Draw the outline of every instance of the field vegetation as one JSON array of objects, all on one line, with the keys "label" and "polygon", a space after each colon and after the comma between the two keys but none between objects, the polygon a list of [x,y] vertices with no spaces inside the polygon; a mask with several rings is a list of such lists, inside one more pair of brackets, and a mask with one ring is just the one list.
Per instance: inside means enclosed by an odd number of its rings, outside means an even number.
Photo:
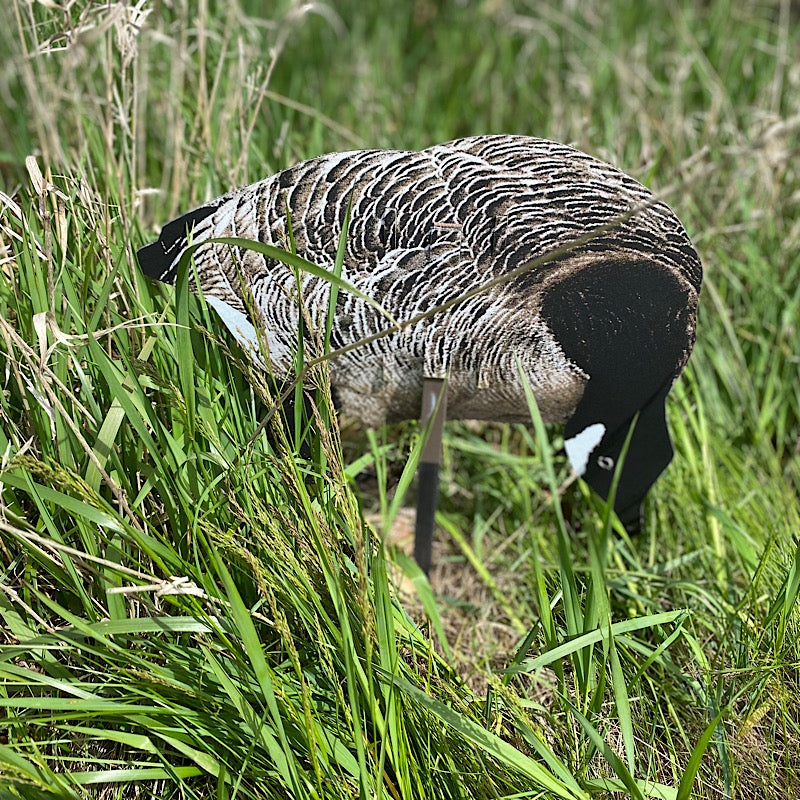
[{"label": "field vegetation", "polygon": [[[0,764],[0,799],[91,798],[589,798],[762,798],[800,795],[800,550],[800,511],[800,16],[790,0],[636,3],[623,0],[382,0],[279,0],[6,0],[0,7]],[[153,284],[138,272],[133,253],[171,217],[221,193],[323,152],[364,147],[418,148],[464,135],[505,132],[554,138],[611,161],[664,196],[688,228],[705,265],[697,348],[667,407],[677,457],[647,498],[644,533],[631,540],[568,469],[559,428],[543,429],[532,407],[532,426],[448,425],[435,567],[429,584],[399,544],[412,471],[403,465],[420,438],[415,423],[372,432],[334,415],[320,370],[310,458],[300,454],[295,420],[258,432],[275,399],[270,379],[251,366],[206,303],[186,290]]]}]

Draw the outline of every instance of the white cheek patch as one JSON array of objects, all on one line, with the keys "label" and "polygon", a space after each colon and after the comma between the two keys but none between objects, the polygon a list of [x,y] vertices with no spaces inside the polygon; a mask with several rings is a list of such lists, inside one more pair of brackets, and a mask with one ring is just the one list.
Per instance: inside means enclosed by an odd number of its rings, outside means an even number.
[{"label": "white cheek patch", "polygon": [[606,431],[606,427],[601,423],[596,423],[589,426],[571,438],[565,441],[565,449],[575,472],[580,476],[585,473],[588,461],[592,452],[602,439]]},{"label": "white cheek patch", "polygon": [[246,351],[254,350],[256,354],[260,352],[256,329],[245,315],[219,298],[206,293],[205,300],[215,310],[223,322],[240,343]]}]

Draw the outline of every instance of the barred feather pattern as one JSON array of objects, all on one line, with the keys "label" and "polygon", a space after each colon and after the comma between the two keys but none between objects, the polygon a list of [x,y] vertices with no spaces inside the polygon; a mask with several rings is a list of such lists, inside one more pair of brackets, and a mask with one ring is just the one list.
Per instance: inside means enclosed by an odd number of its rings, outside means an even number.
[{"label": "barred feather pattern", "polygon": [[[520,364],[532,386],[544,421],[565,421],[575,411],[590,377],[561,347],[541,306],[546,293],[566,277],[602,260],[633,262],[674,276],[690,310],[683,356],[667,368],[675,379],[687,361],[695,338],[694,319],[702,272],[699,258],[681,223],[664,203],[655,201],[646,188],[614,167],[567,146],[550,141],[520,136],[482,136],[460,139],[417,152],[369,150],[330,154],[309,160],[213,201],[194,212],[193,225],[168,239],[162,236],[157,267],[142,265],[153,277],[174,282],[178,262],[189,238],[195,243],[214,237],[245,237],[287,249],[290,219],[296,253],[322,267],[332,269],[349,202],[351,212],[342,277],[378,302],[398,320],[407,320],[576,239],[642,205],[644,210],[571,252],[407,329],[382,337],[331,362],[331,381],[342,409],[371,425],[418,416],[423,377],[447,377],[449,417],[516,421],[530,418],[519,372]],[[327,313],[330,283],[304,273],[298,286],[292,268],[254,252],[212,243],[195,250],[196,270],[205,295],[245,346],[256,346],[241,283],[245,283],[266,336],[270,366],[276,375],[290,375],[299,321],[298,290],[309,321],[321,328]],[[377,309],[347,292],[339,292],[331,345],[338,348],[388,327]]]}]

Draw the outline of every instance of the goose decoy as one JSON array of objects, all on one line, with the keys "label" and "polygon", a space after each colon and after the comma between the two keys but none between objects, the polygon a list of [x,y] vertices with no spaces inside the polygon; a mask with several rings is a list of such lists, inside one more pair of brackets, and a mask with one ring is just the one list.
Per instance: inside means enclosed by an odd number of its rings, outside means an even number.
[{"label": "goose decoy", "polygon": [[[607,499],[618,458],[634,417],[638,415],[616,493],[614,508],[629,532],[640,529],[642,498],[673,456],[665,415],[665,397],[687,362],[695,340],[696,312],[702,277],[701,262],[685,230],[671,209],[625,173],[573,148],[547,140],[519,136],[497,135],[463,138],[420,151],[365,150],[331,154],[308,160],[200,207],[166,224],[157,240],[137,252],[144,274],[173,283],[184,247],[217,237],[243,237],[286,248],[289,218],[297,255],[331,270],[349,204],[351,211],[342,276],[399,320],[407,320],[495,278],[514,273],[513,277],[413,325],[346,353],[330,363],[330,379],[337,407],[371,426],[438,413],[438,417],[526,422],[530,417],[520,370],[525,372],[544,422],[564,422],[565,451],[574,469],[600,497]],[[295,273],[283,264],[252,251],[213,243],[195,249],[196,274],[205,297],[243,346],[261,360],[252,313],[260,315],[273,375],[291,377],[299,320]],[[338,292],[330,347],[341,347],[388,327],[377,309],[352,293]],[[439,448],[434,445],[423,454],[416,557],[428,571]],[[300,278],[307,319],[322,321],[327,312],[330,283],[304,272]],[[446,402],[436,402],[446,384]],[[534,269],[518,269],[537,258]]]}]

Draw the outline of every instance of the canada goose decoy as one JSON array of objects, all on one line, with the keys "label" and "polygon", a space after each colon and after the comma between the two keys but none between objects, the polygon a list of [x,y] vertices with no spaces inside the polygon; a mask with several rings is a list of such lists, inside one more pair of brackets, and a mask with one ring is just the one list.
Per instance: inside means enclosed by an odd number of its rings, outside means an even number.
[{"label": "canada goose decoy", "polygon": [[[544,422],[565,422],[565,450],[574,469],[603,499],[607,498],[620,451],[635,415],[639,413],[615,497],[615,509],[629,532],[639,530],[643,496],[673,457],[665,416],[665,397],[688,360],[695,338],[696,311],[702,276],[701,262],[679,219],[643,186],[614,167],[567,146],[531,137],[500,135],[463,138],[417,152],[370,150],[328,154],[302,163],[212,201],[164,225],[158,240],[137,251],[145,275],[173,283],[185,245],[216,237],[244,237],[285,248],[288,215],[298,256],[332,270],[349,202],[351,211],[342,276],[399,320],[407,320],[544,255],[545,262],[419,323],[344,354],[330,363],[330,379],[339,409],[371,426],[430,414],[446,378],[446,417],[519,422],[530,421],[520,367],[530,383]],[[259,348],[240,282],[245,283],[265,331],[269,360],[275,376],[291,376],[299,322],[295,273],[285,265],[249,250],[213,243],[197,249],[193,255],[203,294],[245,348]],[[350,293],[339,292],[330,347],[339,348],[388,327],[377,309]],[[438,448],[424,455],[416,557],[425,571],[429,568]],[[312,319],[324,319],[331,284],[303,273],[302,296]],[[566,253],[563,247],[584,238]]]}]

